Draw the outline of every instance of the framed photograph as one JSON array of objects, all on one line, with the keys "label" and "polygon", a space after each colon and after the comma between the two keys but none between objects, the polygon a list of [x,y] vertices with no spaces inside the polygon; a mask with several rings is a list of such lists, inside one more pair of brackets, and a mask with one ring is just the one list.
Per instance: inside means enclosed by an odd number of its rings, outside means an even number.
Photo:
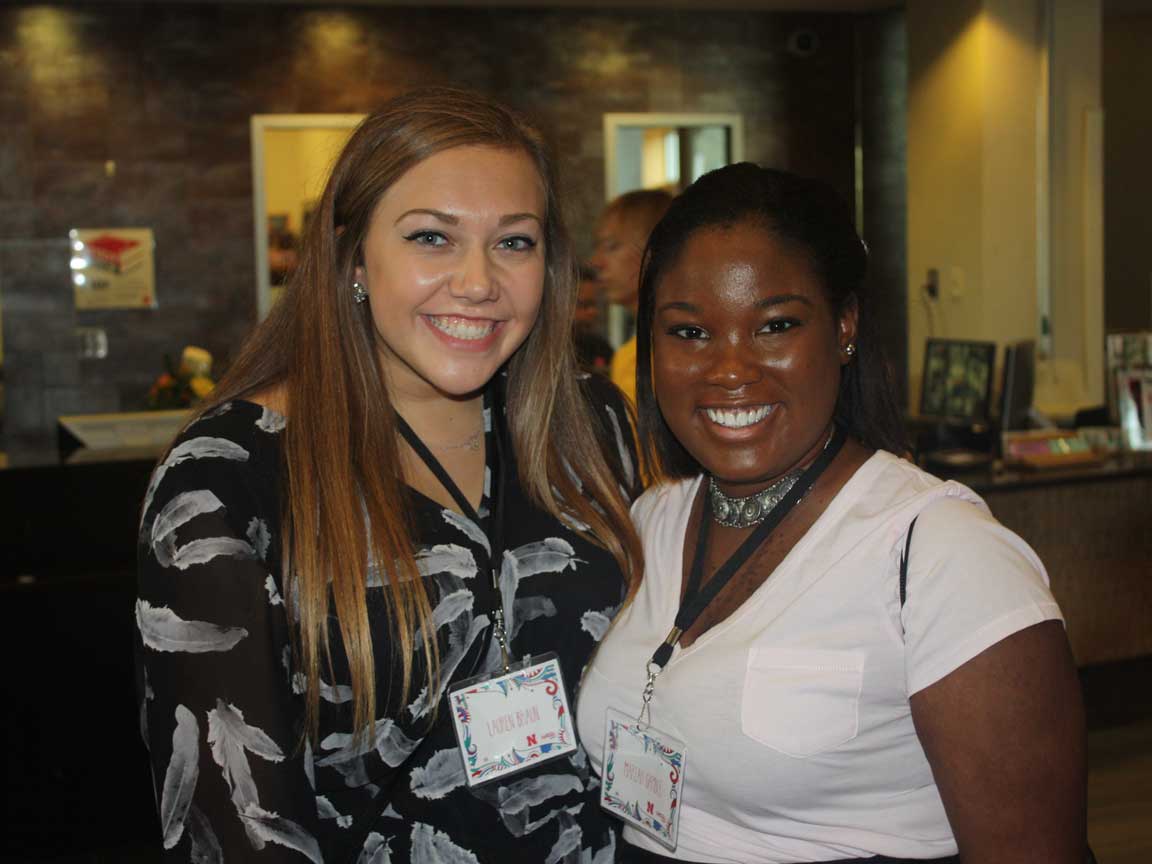
[{"label": "framed photograph", "polygon": [[1116,373],[1116,388],[1119,423],[1125,445],[1131,450],[1152,450],[1152,369],[1118,369]]},{"label": "framed photograph", "polygon": [[989,419],[992,379],[995,364],[996,344],[992,342],[957,340],[929,339],[925,347],[920,413],[926,416],[962,421],[981,421]]},{"label": "framed photograph", "polygon": [[1116,373],[1121,370],[1152,369],[1152,331],[1132,331],[1106,334],[1106,357],[1108,380],[1111,385],[1108,389],[1107,396],[1108,411],[1110,423],[1117,426],[1120,422],[1120,402]]},{"label": "framed photograph", "polygon": [[106,309],[156,308],[154,257],[155,242],[152,230],[144,228],[96,228],[92,229],[71,229],[69,233],[71,280],[73,284],[75,308],[79,310]]}]

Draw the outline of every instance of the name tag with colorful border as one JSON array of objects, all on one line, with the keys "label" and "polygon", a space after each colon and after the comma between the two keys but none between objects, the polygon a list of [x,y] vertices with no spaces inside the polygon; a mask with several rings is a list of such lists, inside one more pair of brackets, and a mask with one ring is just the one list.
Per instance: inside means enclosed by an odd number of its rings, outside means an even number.
[{"label": "name tag with colorful border", "polygon": [[684,778],[686,750],[683,742],[614,709],[607,709],[600,804],[603,808],[642,831],[670,850],[676,849],[681,796]]},{"label": "name tag with colorful border", "polygon": [[514,666],[510,672],[494,676],[482,676],[460,683],[448,691],[458,745],[464,761],[467,785],[473,787],[510,776],[526,769],[577,750],[577,743],[558,659],[554,653],[530,658]]}]

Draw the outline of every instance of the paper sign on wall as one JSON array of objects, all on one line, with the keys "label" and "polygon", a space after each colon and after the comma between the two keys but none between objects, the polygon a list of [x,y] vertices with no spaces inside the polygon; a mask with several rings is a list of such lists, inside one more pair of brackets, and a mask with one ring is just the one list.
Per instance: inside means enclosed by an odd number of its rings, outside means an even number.
[{"label": "paper sign on wall", "polygon": [[128,228],[72,229],[69,233],[72,277],[76,309],[155,308],[154,239],[152,229]]}]

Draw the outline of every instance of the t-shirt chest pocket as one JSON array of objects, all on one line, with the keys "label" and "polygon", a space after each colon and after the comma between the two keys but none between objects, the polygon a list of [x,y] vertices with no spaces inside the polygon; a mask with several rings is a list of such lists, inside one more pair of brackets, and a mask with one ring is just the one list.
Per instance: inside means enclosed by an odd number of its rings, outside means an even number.
[{"label": "t-shirt chest pocket", "polygon": [[860,697],[863,673],[864,653],[856,651],[785,649],[770,645],[753,645],[749,651],[741,701],[741,727],[744,734],[756,741],[789,756],[807,757],[832,749],[854,738],[858,731]]}]

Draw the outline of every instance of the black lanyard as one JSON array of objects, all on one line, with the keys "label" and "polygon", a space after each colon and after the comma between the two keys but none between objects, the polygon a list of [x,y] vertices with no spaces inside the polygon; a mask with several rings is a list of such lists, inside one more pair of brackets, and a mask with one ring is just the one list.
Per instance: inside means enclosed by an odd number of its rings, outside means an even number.
[{"label": "black lanyard", "polygon": [[488,568],[491,580],[494,634],[501,646],[505,670],[509,667],[503,611],[503,603],[499,585],[499,577],[504,554],[504,510],[506,499],[506,476],[508,472],[504,449],[503,420],[503,407],[499,385],[495,384],[487,391],[491,421],[491,432],[485,436],[487,444],[494,446],[495,462],[493,477],[495,484],[494,494],[490,496],[491,508],[486,531],[479,515],[440,462],[399,413],[394,414],[400,434],[450,495],[465,516],[474,522],[487,538],[489,547]]},{"label": "black lanyard", "polygon": [[805,470],[780,502],[718,569],[712,579],[701,588],[704,561],[711,525],[711,496],[705,492],[699,533],[685,593],[674,621],[674,626],[665,641],[657,648],[649,662],[649,681],[654,681],[652,666],[657,667],[657,672],[666,665],[680,636],[694,624],[712,601],[727,585],[738,571],[778,525],[809,491],[841,449],[846,439],[845,433],[837,426],[832,436],[818,457]]}]

